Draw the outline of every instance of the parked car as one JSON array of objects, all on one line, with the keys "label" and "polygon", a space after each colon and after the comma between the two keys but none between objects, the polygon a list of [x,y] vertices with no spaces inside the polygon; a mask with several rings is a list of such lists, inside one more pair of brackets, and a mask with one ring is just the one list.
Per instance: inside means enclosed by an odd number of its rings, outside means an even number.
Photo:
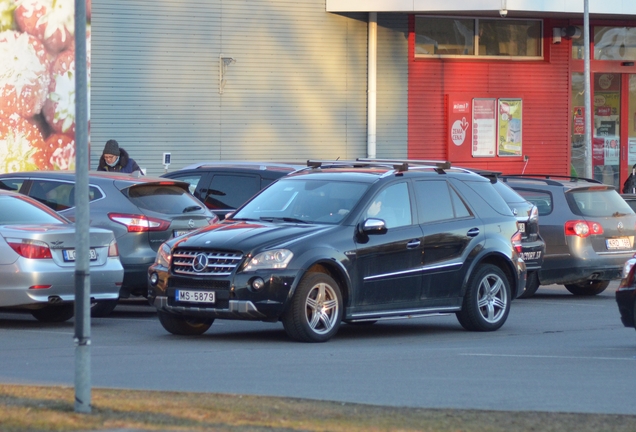
[{"label": "parked car", "polygon": [[625,327],[636,328],[636,254],[624,263],[622,278],[616,293],[616,299],[619,311],[621,321]]},{"label": "parked car", "polygon": [[[75,227],[69,221],[38,202],[17,192],[0,190],[0,308],[27,310],[39,321],[60,322],[70,319],[74,314],[75,284]],[[94,306],[117,299],[123,277],[123,269],[118,256],[117,243],[112,232],[104,229],[89,228],[91,301]]]},{"label": "parked car", "polygon": [[162,177],[184,181],[190,184],[190,192],[202,202],[221,219],[225,218],[225,215],[237,208],[266,186],[279,178],[304,167],[303,165],[269,162],[251,162],[222,161],[218,162],[203,162],[188,166],[182,169],[165,174]]},{"label": "parked car", "polygon": [[623,193],[625,194],[621,194],[621,196],[634,211],[636,212],[636,194],[629,193],[627,194]]},{"label": "parked car", "polygon": [[527,278],[525,290],[518,298],[528,298],[533,296],[537,290],[539,286],[538,272],[542,265],[545,253],[546,245],[540,234],[539,225],[540,227],[538,209],[534,204],[527,200],[504,182],[499,180],[500,172],[481,170],[477,169],[473,171],[489,179],[497,191],[506,202],[517,219],[519,229],[522,235],[522,251],[520,255],[526,264],[527,274]]},{"label": "parked car", "polygon": [[[118,242],[120,257],[124,270],[124,276],[120,297],[145,296],[147,292],[147,269],[154,261],[159,245],[168,239],[216,222],[218,218],[189,193],[187,183],[175,180],[140,175],[92,171],[89,175],[90,226],[112,230]],[[0,174],[0,188],[16,190],[37,200],[71,220],[75,218],[74,189],[75,172],[70,171],[39,171],[5,174]],[[116,300],[105,302],[92,309],[93,316],[107,316],[118,305]]]},{"label": "parked car", "polygon": [[222,222],[161,244],[155,263],[149,269],[149,300],[157,308],[159,321],[168,332],[180,335],[196,335],[206,332],[215,319],[237,319],[281,322],[291,339],[310,342],[326,341],[335,335],[341,323],[374,322],[378,320],[455,313],[461,325],[467,330],[490,331],[499,329],[507,319],[511,301],[523,292],[526,274],[525,263],[519,258],[521,239],[516,220],[505,202],[487,179],[469,171],[449,168],[449,164],[411,167],[408,163],[396,164],[369,161],[333,162],[310,161],[308,168],[283,177],[262,191]]},{"label": "parked car", "polygon": [[542,266],[538,273],[540,285],[563,284],[567,290],[576,295],[596,295],[604,291],[612,280],[620,279],[622,275],[623,265],[635,252],[634,241],[636,234],[636,216],[631,208],[612,186],[601,183],[595,180],[574,177],[537,175],[505,175],[500,178],[526,199],[536,205],[539,211],[541,233],[546,242],[546,251]]}]

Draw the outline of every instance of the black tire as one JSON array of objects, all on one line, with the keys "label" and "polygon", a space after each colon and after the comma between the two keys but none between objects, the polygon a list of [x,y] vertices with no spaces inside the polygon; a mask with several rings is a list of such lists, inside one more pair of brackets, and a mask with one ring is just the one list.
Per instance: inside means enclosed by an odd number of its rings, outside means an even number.
[{"label": "black tire", "polygon": [[310,342],[325,342],[335,335],[340,326],[343,312],[342,298],[339,286],[329,275],[322,273],[309,273],[302,280],[296,290],[285,313],[282,318],[283,325],[289,337],[297,341]]},{"label": "black tire", "polygon": [[539,288],[540,284],[537,270],[532,272],[528,273],[527,277],[526,286],[522,294],[517,298],[524,299],[529,298],[533,296]]},{"label": "black tire", "polygon": [[116,307],[118,303],[118,300],[108,300],[104,301],[95,302],[91,303],[91,317],[106,317],[110,315]]},{"label": "black tire", "polygon": [[46,306],[40,309],[35,309],[30,311],[33,316],[39,321],[44,322],[63,322],[68,320],[73,317],[74,313],[74,306],[71,302],[71,304],[67,304]]},{"label": "black tire", "polygon": [[589,280],[583,283],[571,284],[564,284],[565,288],[570,292],[575,295],[580,296],[592,296],[597,295],[604,291],[609,285],[610,281],[599,281]]},{"label": "black tire", "polygon": [[485,264],[478,267],[469,280],[468,285],[463,301],[461,311],[456,313],[459,322],[466,330],[475,331],[493,331],[499,329],[505,322],[509,313],[511,298],[509,282],[501,269],[491,264]]},{"label": "black tire", "polygon": [[175,335],[196,336],[205,333],[211,326],[214,320],[215,319],[211,319],[188,317],[184,317],[164,312],[158,311],[158,317],[161,324],[165,330]]}]

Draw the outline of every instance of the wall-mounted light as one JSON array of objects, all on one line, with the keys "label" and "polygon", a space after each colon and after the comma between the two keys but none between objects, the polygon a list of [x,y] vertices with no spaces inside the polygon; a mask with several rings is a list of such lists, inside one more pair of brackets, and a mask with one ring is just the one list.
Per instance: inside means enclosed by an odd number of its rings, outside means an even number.
[{"label": "wall-mounted light", "polygon": [[564,28],[558,27],[553,27],[553,44],[558,44],[562,42],[562,38],[569,39],[578,39],[582,36],[582,32],[580,28],[576,26],[569,26]]}]

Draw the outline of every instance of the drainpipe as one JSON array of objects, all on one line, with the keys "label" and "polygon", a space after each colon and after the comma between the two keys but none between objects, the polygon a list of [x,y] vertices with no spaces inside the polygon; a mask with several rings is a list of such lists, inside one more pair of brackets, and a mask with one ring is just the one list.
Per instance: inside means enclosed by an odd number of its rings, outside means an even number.
[{"label": "drainpipe", "polygon": [[368,124],[367,139],[367,158],[376,158],[376,100],[377,96],[376,87],[377,61],[377,12],[370,12],[368,20],[368,86],[367,117]]}]

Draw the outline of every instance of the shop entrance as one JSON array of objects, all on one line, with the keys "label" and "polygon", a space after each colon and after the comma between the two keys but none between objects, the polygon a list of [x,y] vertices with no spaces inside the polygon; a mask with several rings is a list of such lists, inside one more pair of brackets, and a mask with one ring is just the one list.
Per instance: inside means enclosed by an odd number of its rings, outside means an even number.
[{"label": "shop entrance", "polygon": [[[607,184],[613,185],[620,191],[625,180],[632,171],[632,167],[636,164],[636,74],[602,73],[593,73],[592,78],[592,161],[593,177]],[[585,131],[584,77],[582,73],[574,73],[572,79],[572,106],[573,110],[572,127],[572,175],[584,176],[585,171],[585,148],[584,135]]]}]

